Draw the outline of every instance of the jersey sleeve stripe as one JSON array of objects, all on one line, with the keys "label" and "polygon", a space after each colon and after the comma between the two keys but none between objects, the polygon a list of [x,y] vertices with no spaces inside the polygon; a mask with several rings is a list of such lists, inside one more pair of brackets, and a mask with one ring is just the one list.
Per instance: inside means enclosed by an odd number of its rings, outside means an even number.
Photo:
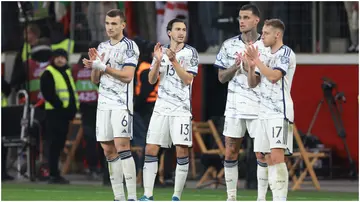
[{"label": "jersey sleeve stripe", "polygon": [[123,64],[124,68],[126,66],[131,66],[135,67],[137,66],[133,63],[127,63]]},{"label": "jersey sleeve stripe", "polygon": [[198,74],[195,72],[191,71],[187,71],[187,72],[192,74],[196,76]]},{"label": "jersey sleeve stripe", "polygon": [[214,67],[221,69],[227,69],[225,67],[218,65],[214,64]]},{"label": "jersey sleeve stripe", "polygon": [[285,49],[284,52],[284,56],[285,56],[289,57],[291,52],[290,48],[288,47],[283,48]]},{"label": "jersey sleeve stripe", "polygon": [[287,120],[288,120],[287,116],[286,115],[286,110],[285,95],[285,91],[284,86],[285,88],[284,79],[285,78],[280,79],[282,80],[282,89],[281,87],[282,91],[283,104],[284,112],[283,110],[284,115],[284,119]]},{"label": "jersey sleeve stripe", "polygon": [[133,49],[132,46],[131,40],[130,42],[126,37],[124,41],[127,45],[127,49],[131,49],[129,50]]},{"label": "jersey sleeve stripe", "polygon": [[286,70],[285,72],[282,68],[276,67],[272,68],[275,70],[275,69],[281,71],[283,77],[284,76],[286,75]]}]

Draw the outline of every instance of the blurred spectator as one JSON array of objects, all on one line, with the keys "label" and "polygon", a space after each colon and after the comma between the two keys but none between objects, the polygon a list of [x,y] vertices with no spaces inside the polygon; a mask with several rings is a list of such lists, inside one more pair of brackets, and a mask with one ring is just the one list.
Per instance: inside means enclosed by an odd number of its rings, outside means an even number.
[{"label": "blurred spectator", "polygon": [[[36,45],[34,45],[29,55],[31,57],[26,62],[20,63],[13,68],[15,68],[12,74],[11,85],[18,90],[24,87],[24,84],[28,85],[29,94],[30,98],[30,101],[33,105],[43,98],[40,91],[40,76],[50,61],[52,52],[50,47],[50,43],[49,39],[45,38],[39,38]],[[30,67],[26,68],[28,64]]]},{"label": "blurred spectator", "polygon": [[117,2],[89,2],[88,9],[87,17],[90,30],[91,34],[91,37],[92,41],[104,41],[108,40],[107,33],[106,35],[105,28],[105,22],[106,12],[112,9],[117,8],[118,8],[118,6]]},{"label": "blurred spectator", "polygon": [[[81,119],[84,137],[86,144],[85,152],[89,170],[89,179],[94,180],[99,178],[100,171],[98,168],[98,163],[100,162],[102,170],[104,167],[105,159],[102,147],[99,144],[96,139],[96,114],[97,110],[98,88],[91,80],[91,69],[85,68],[81,59],[85,58],[89,59],[88,54],[84,53],[80,58],[77,64],[72,67],[72,75],[73,75],[79,97],[80,105]],[[96,48],[101,43],[96,41],[92,41],[88,46],[88,48]]]},{"label": "blurred spectator", "polygon": [[38,25],[34,24],[29,24],[24,30],[23,36],[25,41],[21,49],[18,53],[15,60],[14,65],[11,81],[10,83],[12,87],[13,87],[17,90],[18,90],[25,87],[24,86],[27,80],[27,73],[26,75],[27,69],[24,63],[29,59],[31,59],[31,48],[37,45],[38,43],[39,38],[41,34]]},{"label": "blurred spectator", "polygon": [[187,32],[189,33],[190,28],[189,25],[189,19],[188,2],[184,1],[167,1],[164,8],[164,15],[163,20],[161,26],[156,26],[161,28],[159,29],[161,30],[157,30],[157,34],[158,40],[156,40],[162,44],[166,44],[169,40],[169,37],[166,31],[167,30],[166,28],[169,21],[175,18],[183,19],[185,22],[187,26]]},{"label": "blurred spectator", "polygon": [[40,84],[42,93],[46,101],[45,105],[46,115],[46,133],[49,149],[48,163],[49,163],[50,176],[49,183],[53,184],[67,184],[70,182],[59,174],[58,166],[60,154],[64,147],[69,127],[70,122],[75,116],[76,112],[79,107],[78,95],[77,95],[75,86],[68,63],[68,55],[66,51],[62,49],[56,49],[53,54],[53,59],[51,63],[42,74]]},{"label": "blurred spectator", "polygon": [[350,34],[350,40],[351,44],[348,49],[348,52],[359,52],[359,38],[358,33],[359,35],[359,13],[358,15],[359,9],[359,4],[358,2],[350,1],[345,1],[344,4],[346,11],[348,19],[348,23]]},{"label": "blurred spectator", "polygon": [[217,16],[219,3],[217,2],[208,2],[204,1],[198,3],[198,13],[199,23],[203,31],[205,37],[208,47],[209,48],[205,51],[208,53],[217,53],[219,49],[219,30],[213,27],[213,21],[216,16]]}]

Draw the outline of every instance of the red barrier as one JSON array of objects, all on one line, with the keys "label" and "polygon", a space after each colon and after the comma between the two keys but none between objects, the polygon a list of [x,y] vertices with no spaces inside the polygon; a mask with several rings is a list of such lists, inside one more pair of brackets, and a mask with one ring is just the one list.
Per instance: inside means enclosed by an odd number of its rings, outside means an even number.
[{"label": "red barrier", "polygon": [[[347,101],[343,106],[343,111],[342,118],[347,136],[346,138],[351,155],[358,166],[359,140],[359,121],[358,112],[359,108],[358,101],[358,90],[359,74],[358,65],[297,65],[291,93],[294,102],[295,110],[295,123],[299,129],[305,132],[307,131],[314,114],[317,106],[323,96],[323,92],[321,88],[322,80],[323,76],[329,78],[335,82],[338,86],[338,90],[344,92],[347,99]],[[346,152],[343,144],[340,138],[337,134],[327,103],[325,101],[322,106],[312,130],[312,134],[316,135],[325,146],[335,149],[335,152],[342,157],[346,157]]]}]

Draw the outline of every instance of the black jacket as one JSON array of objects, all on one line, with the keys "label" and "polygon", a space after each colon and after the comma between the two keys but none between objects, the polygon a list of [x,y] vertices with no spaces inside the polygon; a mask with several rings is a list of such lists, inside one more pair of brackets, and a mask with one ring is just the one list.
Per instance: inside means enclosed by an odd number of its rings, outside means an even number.
[{"label": "black jacket", "polygon": [[46,110],[47,114],[47,118],[64,119],[72,120],[77,112],[75,98],[74,92],[71,86],[70,80],[67,74],[66,75],[66,70],[70,67],[68,66],[59,68],[52,63],[51,65],[61,73],[65,80],[70,94],[70,100],[69,105],[67,108],[63,108],[62,103],[62,102],[58,96],[57,96],[55,87],[55,83],[54,79],[52,75],[48,70],[44,71],[40,79],[40,88],[43,96],[45,100],[51,104],[54,108],[55,109],[50,110]]}]

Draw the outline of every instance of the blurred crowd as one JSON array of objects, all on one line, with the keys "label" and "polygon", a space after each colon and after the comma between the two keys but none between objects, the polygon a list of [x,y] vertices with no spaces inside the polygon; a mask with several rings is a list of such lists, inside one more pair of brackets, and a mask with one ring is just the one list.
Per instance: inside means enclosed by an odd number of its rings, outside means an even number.
[{"label": "blurred crowd", "polygon": [[[19,50],[23,44],[21,40],[22,28],[27,20],[38,25],[41,31],[41,36],[49,39],[52,44],[58,44],[67,38],[74,41],[73,52],[85,52],[89,41],[103,41],[107,39],[103,24],[106,11],[112,8],[119,8],[126,11],[127,25],[126,34],[131,38],[137,36],[149,41],[164,43],[167,39],[163,31],[168,20],[176,17],[185,19],[189,29],[188,43],[196,48],[200,52],[216,53],[224,39],[239,34],[237,22],[238,11],[240,7],[249,2],[178,2],[163,1],[149,2],[42,2],[23,2],[19,4],[15,2],[2,2],[2,12],[3,19],[2,26],[2,52]],[[358,52],[358,2],[348,1],[344,2],[323,2],[320,9],[320,3],[306,2],[252,2],[260,8],[262,19],[279,18],[286,23],[285,42],[297,52],[312,52],[313,37],[312,32],[314,20],[312,14],[314,8],[316,13],[316,41],[322,38],[324,42],[322,49],[325,53],[330,51],[330,41],[334,39],[346,39],[348,52]],[[318,46],[316,52],[321,51]],[[71,16],[72,10],[75,14]],[[322,12],[323,18],[319,16]],[[323,30],[319,31],[321,26]]]}]

